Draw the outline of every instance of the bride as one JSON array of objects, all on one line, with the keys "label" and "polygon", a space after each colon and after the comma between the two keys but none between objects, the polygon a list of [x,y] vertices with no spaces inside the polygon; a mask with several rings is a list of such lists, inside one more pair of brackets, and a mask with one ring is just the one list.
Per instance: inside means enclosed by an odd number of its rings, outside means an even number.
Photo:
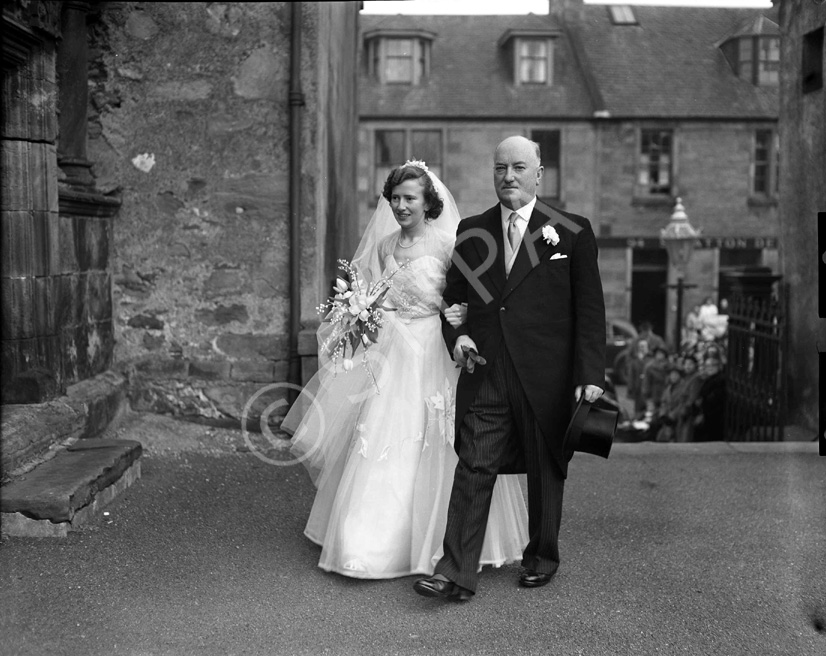
[{"label": "bride", "polygon": [[[393,283],[383,304],[395,310],[385,312],[377,343],[355,357],[356,365],[345,371],[320,349],[319,369],[283,421],[282,428],[293,435],[291,451],[306,465],[317,490],[304,535],[322,547],[319,568],[358,578],[389,578],[430,573],[441,556],[448,504],[457,457],[454,450],[454,394],[459,373],[446,348],[441,333],[440,304],[460,214],[451,196],[439,179],[421,162],[408,162],[392,171],[351,265],[369,282],[393,274]],[[495,487],[480,564],[500,565],[520,559],[528,541],[526,508],[517,476],[500,476]],[[455,326],[463,322],[462,310],[455,306],[444,310],[445,318]],[[327,323],[318,330],[320,345],[330,329]]]}]

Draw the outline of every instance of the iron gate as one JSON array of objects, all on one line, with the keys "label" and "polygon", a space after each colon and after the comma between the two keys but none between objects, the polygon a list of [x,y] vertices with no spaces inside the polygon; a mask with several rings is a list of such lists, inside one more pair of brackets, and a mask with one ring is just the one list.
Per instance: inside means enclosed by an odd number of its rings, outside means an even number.
[{"label": "iron gate", "polygon": [[781,299],[762,298],[736,293],[730,301],[728,331],[728,358],[726,368],[726,440],[731,441],[779,441],[783,439],[785,403],[784,390],[784,341],[786,316]]}]

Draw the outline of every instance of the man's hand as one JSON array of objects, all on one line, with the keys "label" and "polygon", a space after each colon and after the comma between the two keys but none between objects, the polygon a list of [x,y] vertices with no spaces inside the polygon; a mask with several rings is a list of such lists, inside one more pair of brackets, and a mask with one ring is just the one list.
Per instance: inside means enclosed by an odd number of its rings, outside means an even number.
[{"label": "man's hand", "polygon": [[585,401],[592,403],[602,396],[604,391],[602,388],[592,385],[587,385],[583,386],[581,385],[576,387],[575,392],[575,399],[578,403],[581,397],[584,393]]},{"label": "man's hand", "polygon": [[455,344],[453,354],[455,362],[463,368],[465,368],[467,364],[467,357],[462,347],[469,349],[477,350],[475,343],[468,335],[460,335]]},{"label": "man's hand", "polygon": [[467,304],[454,304],[444,310],[444,315],[449,324],[454,328],[457,328],[466,322],[467,314]]}]

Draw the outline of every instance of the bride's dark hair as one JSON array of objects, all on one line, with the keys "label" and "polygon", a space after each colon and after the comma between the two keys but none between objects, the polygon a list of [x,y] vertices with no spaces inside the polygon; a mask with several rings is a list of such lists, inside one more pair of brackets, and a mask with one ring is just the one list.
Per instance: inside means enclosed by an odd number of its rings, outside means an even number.
[{"label": "bride's dark hair", "polygon": [[443,201],[439,196],[428,173],[416,166],[408,165],[402,165],[392,171],[385,182],[382,194],[385,199],[389,202],[391,201],[392,190],[397,186],[408,180],[415,179],[420,181],[423,187],[423,193],[425,204],[429,207],[425,214],[425,218],[432,219],[436,219],[442,212],[444,206]]}]

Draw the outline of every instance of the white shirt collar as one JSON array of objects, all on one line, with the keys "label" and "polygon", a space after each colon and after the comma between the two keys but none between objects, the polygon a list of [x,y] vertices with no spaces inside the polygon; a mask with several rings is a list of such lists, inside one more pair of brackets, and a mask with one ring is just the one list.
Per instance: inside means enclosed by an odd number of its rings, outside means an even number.
[{"label": "white shirt collar", "polygon": [[521,227],[529,221],[537,200],[535,195],[530,202],[517,210],[511,210],[500,203],[500,210],[503,224],[507,225],[510,216],[514,211],[526,222],[523,225],[521,221],[517,221],[517,226]]}]

